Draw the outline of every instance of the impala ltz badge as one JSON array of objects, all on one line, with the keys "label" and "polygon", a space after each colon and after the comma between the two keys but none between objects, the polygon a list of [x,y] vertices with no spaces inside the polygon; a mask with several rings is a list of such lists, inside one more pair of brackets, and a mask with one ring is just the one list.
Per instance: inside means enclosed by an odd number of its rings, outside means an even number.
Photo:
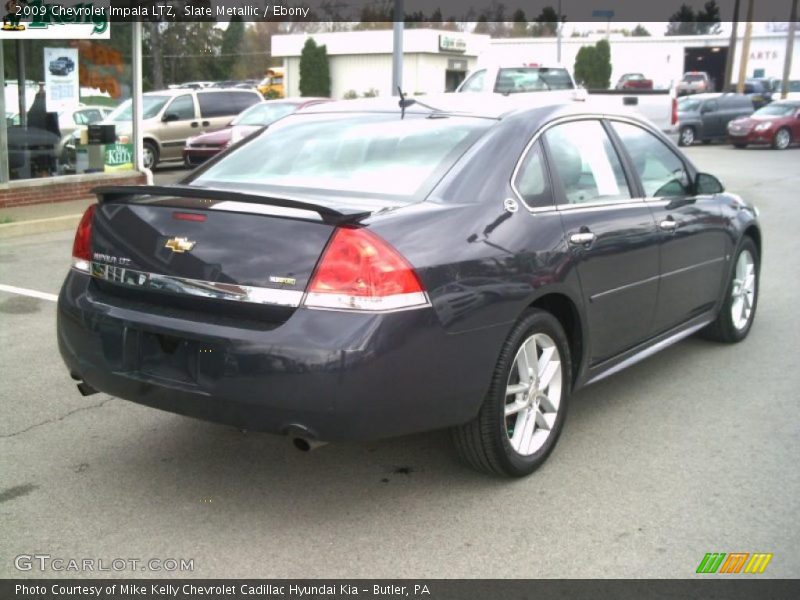
[{"label": "impala ltz badge", "polygon": [[196,242],[188,240],[187,238],[181,237],[176,237],[166,240],[165,247],[177,253],[183,253],[191,250],[195,246]]}]

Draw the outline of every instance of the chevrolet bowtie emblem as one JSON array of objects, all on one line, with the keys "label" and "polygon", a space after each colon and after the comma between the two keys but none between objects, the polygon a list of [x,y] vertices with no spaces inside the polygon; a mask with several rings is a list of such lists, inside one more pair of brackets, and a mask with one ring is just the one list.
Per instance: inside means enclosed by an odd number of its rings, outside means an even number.
[{"label": "chevrolet bowtie emblem", "polygon": [[191,241],[184,237],[175,237],[170,239],[165,243],[165,247],[177,253],[183,253],[192,250],[196,243],[197,242]]}]

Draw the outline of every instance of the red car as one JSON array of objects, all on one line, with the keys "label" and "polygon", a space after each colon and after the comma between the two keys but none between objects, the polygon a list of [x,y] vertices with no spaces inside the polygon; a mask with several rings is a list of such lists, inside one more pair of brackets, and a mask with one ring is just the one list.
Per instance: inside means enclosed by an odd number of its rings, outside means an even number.
[{"label": "red car", "polygon": [[241,113],[224,129],[192,137],[187,140],[183,152],[183,159],[186,166],[192,168],[197,166],[233,144],[285,116],[308,106],[330,101],[326,98],[307,98],[291,98],[261,102],[252,106]]},{"label": "red car", "polygon": [[738,148],[743,148],[750,144],[769,144],[776,149],[786,149],[791,143],[800,143],[800,101],[794,100],[785,100],[771,103],[761,108],[748,117],[737,119],[730,122],[728,126],[728,134],[734,146]]},{"label": "red car", "polygon": [[652,80],[646,78],[642,73],[627,73],[622,75],[616,85],[616,89],[641,89],[652,90],[654,86]]}]

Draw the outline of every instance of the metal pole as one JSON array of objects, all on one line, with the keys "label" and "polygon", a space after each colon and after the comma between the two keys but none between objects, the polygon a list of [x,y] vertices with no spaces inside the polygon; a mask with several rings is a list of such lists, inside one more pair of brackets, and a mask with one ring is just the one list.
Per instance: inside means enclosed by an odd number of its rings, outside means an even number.
[{"label": "metal pole", "polygon": [[557,20],[556,24],[557,30],[557,64],[561,64],[561,9],[561,0],[559,0],[557,10]]},{"label": "metal pole", "polygon": [[792,62],[798,7],[798,0],[793,0],[790,17],[788,34],[782,81],[782,89],[781,98],[786,99],[788,92],[788,84]]},{"label": "metal pole", "polygon": [[752,24],[754,5],[754,0],[748,0],[748,6],[745,31],[742,49],[742,53],[739,68],[739,75],[737,83],[737,93],[742,94],[744,91],[747,68],[752,30]]},{"label": "metal pole", "polygon": [[392,87],[391,91],[392,95],[398,95],[398,88],[402,88],[403,52],[404,9],[404,0],[395,0],[394,7],[393,47],[392,70]]},{"label": "metal pole", "polygon": [[134,169],[145,174],[149,185],[153,184],[153,174],[149,169],[145,169],[143,161],[143,147],[142,116],[143,112],[142,87],[142,23],[136,20],[132,25],[132,121],[132,134]]},{"label": "metal pole", "polygon": [[20,127],[27,127],[27,111],[26,88],[26,71],[24,47],[22,40],[16,40],[16,47],[17,70],[18,90],[18,104]]},{"label": "metal pole", "polygon": [[736,49],[740,4],[740,0],[735,0],[731,32],[726,63],[725,74],[723,84],[723,91],[729,90],[730,88]]},{"label": "metal pole", "polygon": [[0,115],[2,115],[2,121],[0,121],[0,184],[5,183],[9,180],[7,142],[7,127],[5,99],[5,82],[4,55],[3,50],[4,44],[0,41],[0,86],[3,90],[3,94],[0,97]]}]

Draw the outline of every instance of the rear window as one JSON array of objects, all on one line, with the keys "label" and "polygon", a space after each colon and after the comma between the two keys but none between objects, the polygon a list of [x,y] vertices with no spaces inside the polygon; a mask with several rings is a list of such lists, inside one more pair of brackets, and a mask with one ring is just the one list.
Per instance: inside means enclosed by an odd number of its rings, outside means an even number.
[{"label": "rear window", "polygon": [[542,67],[534,68],[528,67],[524,68],[499,68],[494,92],[500,93],[519,93],[554,90],[573,89],[574,86],[567,70],[562,68],[546,68]]},{"label": "rear window", "polygon": [[197,95],[200,107],[202,118],[233,116],[238,114],[245,109],[260,101],[260,96],[256,93],[241,91],[243,92],[199,92]]},{"label": "rear window", "polygon": [[693,99],[683,98],[678,101],[678,107],[679,111],[684,112],[697,112],[700,108],[700,101]]},{"label": "rear window", "polygon": [[411,114],[400,120],[400,114],[349,114],[342,115],[326,114],[319,115],[299,114],[286,117],[241,147],[228,154],[193,180],[195,184],[210,186],[241,184],[271,187],[303,193],[319,191],[366,196],[418,197],[426,194],[472,143],[476,141],[495,121],[488,119],[459,117],[429,118]]},{"label": "rear window", "polygon": [[684,75],[683,81],[688,82],[694,82],[705,81],[705,74],[699,73],[688,73]]}]

